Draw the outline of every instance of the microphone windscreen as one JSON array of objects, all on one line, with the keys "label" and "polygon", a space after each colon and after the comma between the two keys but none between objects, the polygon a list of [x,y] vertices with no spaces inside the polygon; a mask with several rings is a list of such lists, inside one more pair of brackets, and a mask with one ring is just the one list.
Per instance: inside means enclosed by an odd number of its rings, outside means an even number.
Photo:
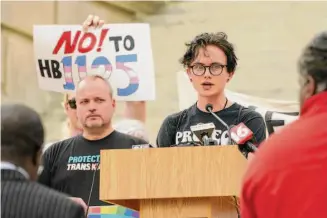
[{"label": "microphone windscreen", "polygon": [[213,109],[213,105],[211,104],[207,104],[206,107],[205,107],[207,112],[211,112]]}]

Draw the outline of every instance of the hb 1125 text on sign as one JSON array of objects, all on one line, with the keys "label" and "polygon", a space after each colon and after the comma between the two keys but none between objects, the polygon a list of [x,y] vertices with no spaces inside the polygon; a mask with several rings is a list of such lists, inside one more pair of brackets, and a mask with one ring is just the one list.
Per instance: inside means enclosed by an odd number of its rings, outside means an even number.
[{"label": "hb 1125 text on sign", "polygon": [[130,101],[151,100],[155,100],[155,80],[153,60],[150,36],[150,28],[148,24],[107,24],[100,29],[92,30],[83,33],[81,25],[35,25],[33,33],[34,37],[34,45],[35,59],[39,84],[41,89],[59,92],[67,92],[74,91],[79,81],[83,79],[86,75],[94,73],[100,74],[109,80],[114,90],[114,94],[117,100]]}]

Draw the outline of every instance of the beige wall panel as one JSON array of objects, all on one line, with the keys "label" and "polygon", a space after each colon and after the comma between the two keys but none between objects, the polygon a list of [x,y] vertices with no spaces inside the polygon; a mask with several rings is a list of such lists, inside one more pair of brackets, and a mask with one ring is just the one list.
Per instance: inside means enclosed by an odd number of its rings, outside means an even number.
[{"label": "beige wall panel", "polygon": [[19,29],[25,32],[32,34],[33,30],[33,24],[52,24],[54,19],[54,1],[1,1],[1,21],[9,25]]},{"label": "beige wall panel", "polygon": [[6,93],[6,74],[6,58],[7,46],[6,39],[7,38],[3,37],[3,33],[2,32],[1,43],[1,95],[7,94]]},{"label": "beige wall panel", "polygon": [[6,69],[5,76],[6,90],[3,96],[5,101],[22,101],[36,109],[40,112],[44,112],[47,107],[47,92],[41,91],[38,86],[36,71],[33,56],[33,48],[30,40],[23,38],[18,35],[6,32],[2,33],[3,40],[7,42],[6,47],[6,55],[4,58],[4,65]]},{"label": "beige wall panel", "polygon": [[106,21],[115,23],[124,22],[130,22],[132,19],[132,14],[127,12],[124,10],[117,9],[116,7],[111,7],[110,4],[102,3],[91,2],[81,1],[62,1],[58,3],[58,17],[57,19],[59,24],[82,24],[89,14],[95,14],[99,16]]}]

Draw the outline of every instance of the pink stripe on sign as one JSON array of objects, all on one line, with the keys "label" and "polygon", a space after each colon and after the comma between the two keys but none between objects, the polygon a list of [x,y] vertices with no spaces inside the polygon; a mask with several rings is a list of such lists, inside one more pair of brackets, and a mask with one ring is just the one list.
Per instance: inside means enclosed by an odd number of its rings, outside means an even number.
[{"label": "pink stripe on sign", "polygon": [[[108,71],[112,71],[112,66],[110,65],[105,65],[105,70]],[[94,69],[98,68],[98,66],[94,65],[93,64],[91,68]]]},{"label": "pink stripe on sign", "polygon": [[106,65],[105,67],[106,71],[112,71],[112,66],[110,65]]},{"label": "pink stripe on sign", "polygon": [[73,79],[71,78],[65,78],[66,83],[73,83]]},{"label": "pink stripe on sign", "polygon": [[128,71],[132,69],[119,62],[116,63],[116,68],[119,69],[126,71]]},{"label": "pink stripe on sign", "polygon": [[79,72],[86,72],[86,66],[81,66],[79,67],[78,68]]},{"label": "pink stripe on sign", "polygon": [[137,77],[134,77],[130,78],[130,83],[133,84],[138,84],[139,82],[139,78]]},{"label": "pink stripe on sign", "polygon": [[64,65],[64,70],[65,74],[67,72],[72,72],[72,67],[66,67],[68,66],[65,67]]}]

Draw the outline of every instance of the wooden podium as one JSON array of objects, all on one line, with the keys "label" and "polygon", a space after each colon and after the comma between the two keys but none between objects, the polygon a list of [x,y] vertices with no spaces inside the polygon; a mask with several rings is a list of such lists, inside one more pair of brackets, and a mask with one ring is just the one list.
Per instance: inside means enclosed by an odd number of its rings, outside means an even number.
[{"label": "wooden podium", "polygon": [[237,148],[236,146],[201,146],[197,147],[177,147],[163,148],[131,149],[102,150],[100,160],[100,200],[130,208],[139,211],[140,218],[237,218],[236,202],[234,196],[239,196],[241,185],[241,179],[244,173],[247,161]]}]

